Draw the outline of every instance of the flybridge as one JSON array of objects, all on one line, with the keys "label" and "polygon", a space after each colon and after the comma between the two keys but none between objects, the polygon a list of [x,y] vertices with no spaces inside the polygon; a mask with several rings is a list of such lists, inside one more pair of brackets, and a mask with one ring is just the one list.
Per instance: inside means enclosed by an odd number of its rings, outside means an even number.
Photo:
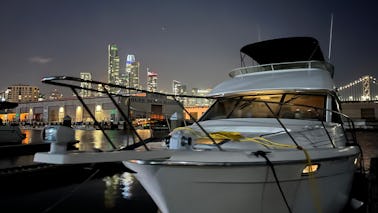
[{"label": "flybridge", "polygon": [[[315,38],[309,37],[291,37],[287,38],[283,38],[275,39],[249,44],[240,49],[241,67],[232,71],[228,76],[233,77],[243,74],[246,74],[265,71],[270,71],[290,69],[309,69],[316,68],[329,71],[332,77],[333,77],[334,70],[333,65],[326,62],[318,42]],[[246,56],[252,59],[253,66],[246,66]]]}]

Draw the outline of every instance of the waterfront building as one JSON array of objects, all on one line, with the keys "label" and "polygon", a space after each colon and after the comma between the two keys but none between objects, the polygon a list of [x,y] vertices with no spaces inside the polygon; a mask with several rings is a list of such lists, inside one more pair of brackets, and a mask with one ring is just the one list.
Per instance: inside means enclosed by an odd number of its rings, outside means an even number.
[{"label": "waterfront building", "polygon": [[29,102],[38,101],[39,93],[40,93],[39,88],[35,86],[26,85],[18,84],[20,85],[15,85],[9,86],[7,90],[5,92],[6,100],[10,102],[15,102],[20,103]]},{"label": "waterfront building", "polygon": [[111,44],[109,45],[108,46],[108,83],[119,85],[120,85],[120,80],[119,76],[120,70],[120,59],[118,53],[118,46],[117,48],[116,44]]},{"label": "waterfront building", "polygon": [[135,55],[127,55],[126,64],[126,85],[124,86],[128,87],[140,89],[139,79],[139,75],[140,63],[135,60]]},{"label": "waterfront building", "polygon": [[158,74],[154,72],[150,72],[148,67],[147,69],[147,91],[153,92],[157,92],[157,88]]},{"label": "waterfront building", "polygon": [[[0,117],[4,116],[3,119],[12,122],[24,122],[61,123],[66,115],[71,117],[73,123],[89,123],[93,124],[93,120],[88,112],[83,107],[80,101],[74,97],[70,99],[52,100],[48,100],[40,102],[20,103],[15,110],[8,114],[0,115]],[[174,100],[169,99],[165,96],[154,94],[149,94],[139,93],[128,97],[117,97],[116,100],[120,105],[121,109],[127,114],[128,108],[128,103],[130,100],[130,114],[132,120],[139,119],[150,119],[165,120],[175,113],[180,113],[182,118],[182,110]],[[112,102],[108,97],[92,97],[90,98],[82,98],[98,122],[119,123],[125,121]]]},{"label": "waterfront building", "polygon": [[[184,112],[184,119],[186,120],[190,120],[192,116],[196,121],[197,120],[208,110],[209,106],[186,106],[185,108],[187,112]],[[189,112],[191,116],[191,117],[186,113]]]},{"label": "waterfront building", "polygon": [[[80,74],[80,78],[84,80],[90,80],[88,81],[92,80],[92,76],[91,73],[87,72],[81,72]],[[90,90],[82,89],[81,88],[80,95],[82,97],[91,97],[91,92]],[[82,82],[80,83],[82,88],[91,88],[91,83],[87,82]]]}]

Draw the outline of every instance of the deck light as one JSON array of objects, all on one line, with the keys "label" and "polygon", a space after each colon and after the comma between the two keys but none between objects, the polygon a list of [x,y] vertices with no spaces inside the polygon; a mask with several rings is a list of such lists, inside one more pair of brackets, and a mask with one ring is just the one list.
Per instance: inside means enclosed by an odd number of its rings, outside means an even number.
[{"label": "deck light", "polygon": [[311,174],[315,173],[318,169],[320,165],[318,164],[312,164],[310,165],[306,165],[302,172],[302,175],[309,175],[311,172]]}]

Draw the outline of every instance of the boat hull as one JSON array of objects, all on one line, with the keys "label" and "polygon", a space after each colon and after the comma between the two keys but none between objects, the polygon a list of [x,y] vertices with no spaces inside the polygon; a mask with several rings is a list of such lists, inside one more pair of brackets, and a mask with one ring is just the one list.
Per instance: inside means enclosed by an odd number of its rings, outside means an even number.
[{"label": "boat hull", "polygon": [[21,144],[23,139],[25,139],[25,134],[23,134],[18,126],[0,126],[0,145],[8,145],[17,144]]},{"label": "boat hull", "polygon": [[[124,161],[126,166],[136,172],[135,176],[141,183],[163,213],[183,212],[214,212],[221,213],[238,212],[242,213],[247,212],[289,212],[283,197],[285,197],[292,212],[318,212],[329,213],[340,212],[344,207],[349,199],[349,195],[355,169],[354,163],[357,152],[352,150],[349,155],[322,159],[318,158],[314,161],[320,164],[319,170],[313,175],[302,175],[302,171],[305,165],[305,160],[281,161],[273,161],[273,166],[283,193],[281,194],[271,167],[267,166],[266,162],[261,161],[262,157],[255,161],[252,158],[250,162],[213,163],[180,162],[154,161],[145,162],[135,161]],[[245,151],[239,153],[245,156]],[[204,155],[209,154],[203,151]]]}]

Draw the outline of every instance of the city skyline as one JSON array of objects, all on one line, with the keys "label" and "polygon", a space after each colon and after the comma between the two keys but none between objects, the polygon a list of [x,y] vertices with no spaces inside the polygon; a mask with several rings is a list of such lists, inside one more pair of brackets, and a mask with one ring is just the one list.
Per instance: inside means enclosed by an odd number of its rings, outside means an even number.
[{"label": "city skyline", "polygon": [[[145,73],[148,67],[159,75],[159,90],[170,91],[172,81],[177,80],[193,88],[212,88],[218,83],[228,78],[228,72],[240,66],[239,51],[242,46],[261,40],[292,36],[312,36],[318,39],[325,56],[328,57],[331,13],[334,17],[332,40],[331,63],[335,64],[335,82],[339,87],[364,75],[378,76],[378,62],[377,58],[378,40],[378,25],[375,10],[377,3],[371,0],[360,3],[353,1],[331,2],[323,0],[314,2],[308,1],[291,0],[283,2],[270,0],[264,1],[173,1],[145,1],[141,2],[127,1],[57,1],[37,0],[32,2],[19,0],[11,1],[6,0],[0,2],[0,26],[2,30],[0,37],[0,71],[2,75],[0,91],[11,85],[26,84],[39,87],[42,93],[47,93],[55,88],[41,83],[40,79],[47,76],[56,75],[80,76],[81,71],[93,73],[92,79],[107,82],[107,45],[113,43],[118,44],[122,70],[126,55],[133,54],[139,59],[141,73]],[[141,74],[140,81],[143,86],[146,81],[147,75]]]}]

